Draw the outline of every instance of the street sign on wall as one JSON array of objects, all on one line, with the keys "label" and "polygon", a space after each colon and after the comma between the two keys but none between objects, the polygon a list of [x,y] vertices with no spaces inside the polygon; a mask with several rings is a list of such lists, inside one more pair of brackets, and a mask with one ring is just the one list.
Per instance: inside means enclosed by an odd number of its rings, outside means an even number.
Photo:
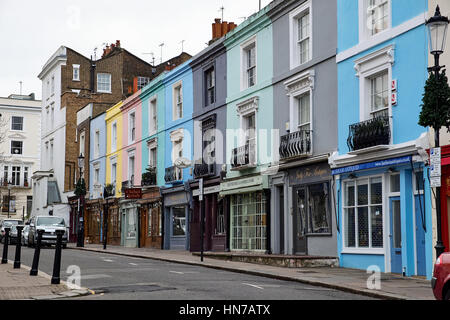
[{"label": "street sign on wall", "polygon": [[140,188],[126,188],[124,189],[125,193],[125,199],[142,199],[142,189]]}]

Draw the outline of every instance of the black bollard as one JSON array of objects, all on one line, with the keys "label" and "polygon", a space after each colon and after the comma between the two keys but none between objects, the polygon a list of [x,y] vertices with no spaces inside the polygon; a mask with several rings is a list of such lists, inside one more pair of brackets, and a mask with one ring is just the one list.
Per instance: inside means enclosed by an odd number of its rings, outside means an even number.
[{"label": "black bollard", "polygon": [[35,250],[33,260],[32,267],[30,271],[30,276],[37,276],[38,272],[38,267],[40,255],[41,242],[43,233],[44,233],[44,230],[40,229],[36,231],[38,232],[37,240],[35,244]]},{"label": "black bollard", "polygon": [[16,248],[14,265],[14,269],[17,269],[21,267],[21,241],[22,231],[24,227],[25,226],[18,226],[16,227],[17,231],[17,239]]},{"label": "black bollard", "polygon": [[56,244],[55,255],[53,271],[53,275],[51,280],[51,284],[60,284],[60,277],[61,257],[62,237],[65,232],[64,230],[56,230],[57,240]]},{"label": "black bollard", "polygon": [[7,264],[8,262],[8,250],[9,236],[10,228],[5,228],[4,242],[3,255],[1,264]]}]

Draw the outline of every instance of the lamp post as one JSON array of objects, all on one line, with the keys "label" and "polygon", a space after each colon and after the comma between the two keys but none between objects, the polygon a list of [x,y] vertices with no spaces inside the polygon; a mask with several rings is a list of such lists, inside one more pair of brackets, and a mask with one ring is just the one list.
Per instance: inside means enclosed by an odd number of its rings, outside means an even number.
[{"label": "lamp post", "polygon": [[[435,15],[426,21],[426,25],[428,29],[430,52],[434,57],[435,63],[433,67],[428,68],[428,72],[434,72],[437,81],[439,79],[440,71],[444,66],[439,66],[439,61],[440,55],[444,52],[449,21],[448,17],[441,16],[440,9],[437,5]],[[440,187],[436,187],[436,204],[437,226],[437,240],[435,248],[436,252],[436,259],[446,250],[442,240],[441,219],[441,202]],[[435,148],[440,148],[439,133],[440,128],[437,126],[433,128],[435,132]],[[437,102],[436,104],[435,110],[438,115],[439,106]]]},{"label": "lamp post", "polygon": [[82,171],[84,167],[84,157],[81,152],[81,154],[78,158],[78,165],[80,170],[79,181],[77,185],[77,191],[76,189],[77,194],[79,197],[80,204],[79,209],[78,224],[77,243],[77,247],[84,247],[84,219],[83,215],[84,211],[84,203],[83,199],[84,195],[84,186],[83,188],[84,183],[82,177]]}]

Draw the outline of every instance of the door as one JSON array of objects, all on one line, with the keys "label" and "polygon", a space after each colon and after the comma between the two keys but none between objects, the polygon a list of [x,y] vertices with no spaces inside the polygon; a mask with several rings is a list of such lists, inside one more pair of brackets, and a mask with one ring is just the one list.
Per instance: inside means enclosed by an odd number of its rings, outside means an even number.
[{"label": "door", "polygon": [[391,273],[402,273],[402,247],[401,240],[402,236],[401,231],[401,216],[400,197],[394,197],[390,199],[390,233],[391,259]]},{"label": "door", "polygon": [[423,195],[415,195],[415,215],[416,237],[416,248],[417,270],[417,275],[425,276],[426,274],[425,247],[425,231],[423,227],[424,223],[425,216],[424,211],[424,199]]},{"label": "door", "polygon": [[140,223],[140,246],[142,247],[146,247],[147,245],[148,225],[148,217],[147,219],[148,213],[148,209],[147,207],[143,207],[141,208]]},{"label": "door", "polygon": [[284,187],[283,186],[279,187],[278,186],[279,196],[279,230],[280,238],[279,236],[280,250],[280,254],[284,254],[284,205]]},{"label": "door", "polygon": [[295,195],[294,195],[296,199],[295,203],[296,203],[294,210],[294,228],[293,232],[294,238],[294,253],[307,255],[307,240],[305,232],[306,230],[306,221],[307,199],[307,194],[305,188],[301,188],[296,190]]}]

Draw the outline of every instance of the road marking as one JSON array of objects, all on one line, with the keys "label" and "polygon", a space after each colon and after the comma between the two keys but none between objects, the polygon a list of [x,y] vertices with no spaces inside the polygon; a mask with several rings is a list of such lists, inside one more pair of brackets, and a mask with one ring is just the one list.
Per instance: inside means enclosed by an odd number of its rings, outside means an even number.
[{"label": "road marking", "polygon": [[111,275],[103,274],[94,274],[92,275],[83,275],[81,276],[81,280],[92,279],[110,278],[112,277]]},{"label": "road marking", "polygon": [[173,271],[169,271],[170,273],[183,274],[185,273],[183,272]]},{"label": "road marking", "polygon": [[247,285],[253,287],[263,290],[264,290],[264,288],[260,286],[255,285],[247,283],[242,283],[243,285]]},{"label": "road marking", "polygon": [[103,259],[104,262],[115,262],[113,260],[107,259]]},{"label": "road marking", "polygon": [[129,263],[129,264],[134,266],[138,266],[138,264],[134,263]]}]

